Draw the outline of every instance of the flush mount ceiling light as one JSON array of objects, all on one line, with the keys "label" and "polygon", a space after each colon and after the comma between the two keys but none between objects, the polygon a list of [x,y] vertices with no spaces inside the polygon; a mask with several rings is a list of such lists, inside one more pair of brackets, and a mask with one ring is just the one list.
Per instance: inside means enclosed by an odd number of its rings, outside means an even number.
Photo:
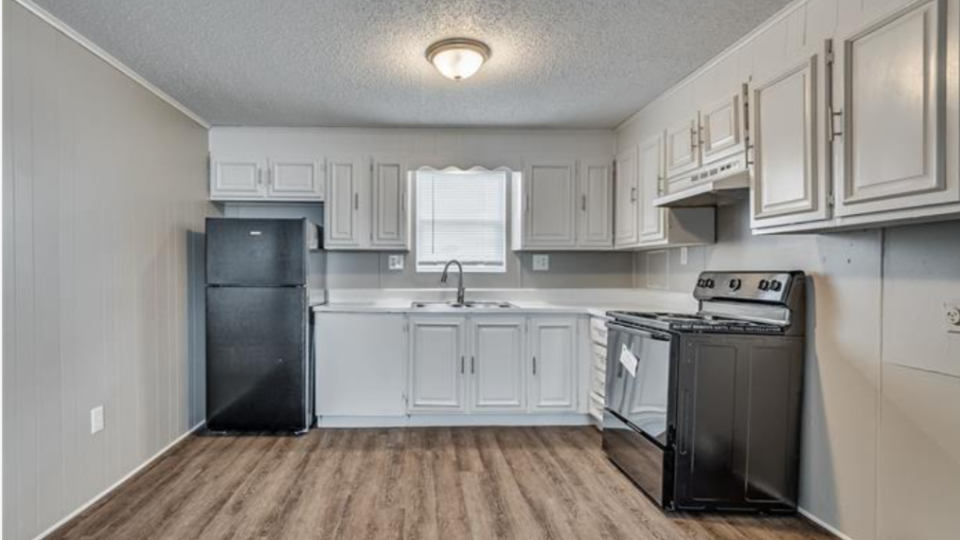
[{"label": "flush mount ceiling light", "polygon": [[489,58],[491,51],[487,45],[479,41],[467,38],[452,38],[439,41],[429,46],[426,51],[426,57],[444,77],[457,81],[462,80],[474,75]]}]

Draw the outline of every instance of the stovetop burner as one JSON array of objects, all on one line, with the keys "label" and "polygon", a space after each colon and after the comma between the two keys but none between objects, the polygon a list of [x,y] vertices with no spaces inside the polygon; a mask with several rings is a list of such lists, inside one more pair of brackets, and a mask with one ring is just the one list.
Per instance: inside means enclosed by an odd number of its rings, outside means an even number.
[{"label": "stovetop burner", "polygon": [[612,311],[607,314],[619,322],[637,326],[646,326],[663,330],[703,332],[744,333],[754,333],[775,334],[784,332],[784,328],[778,325],[698,313],[684,314],[661,312],[634,312]]}]

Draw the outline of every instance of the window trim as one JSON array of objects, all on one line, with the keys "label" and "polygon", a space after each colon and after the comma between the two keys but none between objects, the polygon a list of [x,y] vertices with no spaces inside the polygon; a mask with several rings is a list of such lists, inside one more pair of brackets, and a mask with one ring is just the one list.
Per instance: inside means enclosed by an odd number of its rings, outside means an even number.
[{"label": "window trim", "polygon": [[504,262],[502,267],[464,266],[464,273],[495,275],[505,275],[510,272],[511,260],[510,256],[512,237],[512,192],[517,172],[506,166],[500,166],[492,169],[481,166],[473,166],[465,168],[452,165],[440,168],[426,165],[411,169],[412,198],[412,242],[413,268],[415,273],[425,275],[442,273],[442,267],[432,266],[428,268],[421,268],[419,261],[419,192],[418,173],[423,172],[450,173],[503,173],[505,178],[504,195]]}]

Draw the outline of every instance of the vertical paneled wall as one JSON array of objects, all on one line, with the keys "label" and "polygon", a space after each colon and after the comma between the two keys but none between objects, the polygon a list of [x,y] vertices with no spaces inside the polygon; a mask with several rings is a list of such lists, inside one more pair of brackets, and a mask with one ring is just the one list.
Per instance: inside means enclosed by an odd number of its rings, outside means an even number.
[{"label": "vertical paneled wall", "polygon": [[[206,200],[206,130],[11,0],[3,0],[3,438],[3,539],[20,540],[37,536],[166,447],[203,419],[202,229],[204,217],[215,210]],[[91,436],[90,409],[103,405],[106,429]]]}]

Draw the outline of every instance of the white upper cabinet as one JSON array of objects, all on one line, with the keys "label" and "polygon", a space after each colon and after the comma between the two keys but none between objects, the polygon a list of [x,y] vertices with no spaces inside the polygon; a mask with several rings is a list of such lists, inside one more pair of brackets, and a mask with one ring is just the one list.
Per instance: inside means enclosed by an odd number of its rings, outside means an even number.
[{"label": "white upper cabinet", "polygon": [[513,190],[515,199],[513,221],[515,230],[513,250],[541,249],[559,251],[586,250],[607,250],[613,248],[613,192],[612,161],[608,158],[586,158],[574,161],[539,159],[528,163]]},{"label": "white upper cabinet", "polygon": [[324,196],[324,178],[322,162],[307,160],[298,160],[276,159],[271,158],[268,163],[267,176],[267,198],[274,199],[289,199],[322,200]]},{"label": "white upper cabinet", "polygon": [[818,133],[819,119],[825,116],[826,83],[826,51],[805,58],[781,71],[754,83],[751,98],[751,120],[754,169],[751,194],[752,224],[754,228],[819,220],[829,217],[829,169],[827,165],[827,148],[824,143],[825,137]]},{"label": "white upper cabinet", "polygon": [[303,158],[269,157],[251,153],[250,157],[211,156],[210,199],[217,201],[247,201],[256,200],[279,201],[322,201],[324,197],[324,175],[322,158]]},{"label": "white upper cabinet", "polygon": [[576,165],[572,162],[549,162],[543,161],[529,164],[525,168],[522,180],[522,200],[524,219],[524,231],[523,238],[524,246],[528,248],[572,248],[576,246]]},{"label": "white upper cabinet", "polygon": [[265,183],[263,177],[265,165],[263,160],[253,159],[238,159],[226,158],[211,161],[210,197],[214,200],[252,200],[263,199],[266,195]]},{"label": "white upper cabinet", "polygon": [[911,208],[959,200],[957,189],[947,190],[945,163],[945,119],[946,0],[931,0],[912,4],[907,8],[868,23],[837,39],[834,102],[837,119],[836,156],[841,174],[837,187],[837,215],[847,216]]},{"label": "white upper cabinet", "polygon": [[410,318],[410,355],[408,409],[413,412],[461,412],[465,411],[464,384],[467,366],[465,335],[466,320],[461,317],[437,317]]},{"label": "white upper cabinet", "polygon": [[372,228],[371,245],[376,247],[406,249],[409,225],[408,214],[408,174],[409,169],[402,159],[371,159],[372,187]]},{"label": "white upper cabinet", "polygon": [[[365,211],[369,216],[366,204],[366,192],[359,158],[338,158],[329,160],[326,202],[324,213],[325,249],[346,248],[357,248],[362,245],[364,236],[361,230],[361,217]],[[363,200],[363,211],[361,207],[361,200]]]},{"label": "white upper cabinet", "polygon": [[649,140],[639,145],[638,152],[638,180],[641,194],[640,225],[639,237],[640,243],[660,242],[666,240],[667,226],[666,219],[668,210],[654,206],[653,202],[659,195],[665,180],[663,166],[663,137],[658,134]]},{"label": "white upper cabinet", "polygon": [[[409,179],[409,170],[405,160],[397,158],[365,158],[349,157],[329,160],[326,202],[324,215],[325,223],[325,247],[330,250],[366,250],[370,251],[403,250],[409,249]],[[365,167],[360,164],[364,162],[369,164]]]},{"label": "white upper cabinet", "polygon": [[705,164],[737,154],[742,154],[745,149],[745,144],[743,92],[739,91],[707,106],[701,110],[700,119],[700,140],[702,159]]},{"label": "white upper cabinet", "polygon": [[615,229],[614,246],[619,249],[636,247],[639,243],[639,222],[640,216],[637,147],[630,147],[617,155],[616,162],[615,195]]},{"label": "white upper cabinet", "polygon": [[607,158],[597,160],[581,160],[579,164],[578,187],[580,203],[577,214],[577,239],[579,247],[594,247],[600,249],[609,249],[613,247],[613,188],[612,161]]},{"label": "white upper cabinet", "polygon": [[470,353],[468,363],[468,369],[471,382],[470,387],[470,411],[497,413],[525,411],[526,405],[525,366],[525,318],[494,316],[487,317],[475,316],[470,318]]},{"label": "white upper cabinet", "polygon": [[667,209],[654,206],[654,202],[661,193],[666,182],[664,167],[664,140],[662,132],[658,132],[638,145],[627,148],[617,155],[615,187],[615,248],[639,250],[661,247],[698,245],[713,243],[715,234],[714,208],[689,208]]},{"label": "white upper cabinet", "polygon": [[530,394],[532,402],[529,408],[533,411],[575,411],[578,407],[578,380],[579,366],[576,360],[578,356],[577,339],[577,319],[573,317],[545,317],[531,317],[529,338],[531,358],[530,369]]},{"label": "white upper cabinet", "polygon": [[694,171],[700,167],[701,162],[699,148],[699,119],[695,116],[691,118],[684,118],[678,123],[666,128],[664,137],[666,144],[666,174],[668,178],[674,178]]}]

